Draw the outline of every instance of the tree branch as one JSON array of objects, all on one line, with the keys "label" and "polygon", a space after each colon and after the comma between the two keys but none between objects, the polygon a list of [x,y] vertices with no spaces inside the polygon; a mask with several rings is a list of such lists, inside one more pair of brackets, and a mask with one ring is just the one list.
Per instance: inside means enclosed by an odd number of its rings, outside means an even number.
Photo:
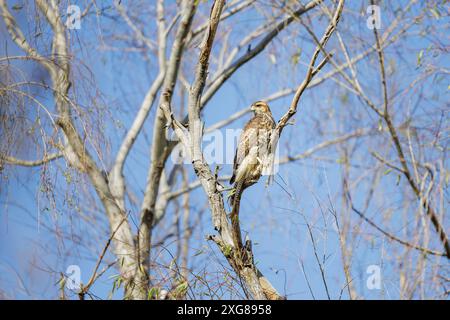
[{"label": "tree branch", "polygon": [[52,54],[52,60],[41,59],[38,53],[28,45],[22,33],[8,10],[5,1],[1,0],[0,5],[5,22],[11,26],[9,30],[14,41],[28,54],[37,58],[47,68],[53,83],[55,104],[60,118],[55,122],[63,131],[66,142],[63,153],[67,161],[77,165],[86,171],[104,207],[110,223],[111,233],[117,229],[116,254],[121,262],[121,270],[126,283],[126,291],[135,296],[134,285],[134,245],[130,227],[128,222],[120,224],[124,214],[112,196],[105,178],[90,155],[73,122],[70,112],[70,106],[69,91],[71,84],[69,80],[70,76],[70,65],[64,25],[61,20],[57,7],[43,0],[37,0],[36,4],[39,10],[43,14],[53,31]]},{"label": "tree branch", "polygon": [[[171,96],[167,96],[165,92],[173,92],[177,78],[180,64],[184,51],[185,41],[191,27],[193,18],[197,8],[197,2],[186,0],[183,3],[182,16],[175,37],[167,67],[159,103],[159,107],[156,113],[156,117],[154,122],[153,131],[151,157],[151,162],[148,174],[144,198],[141,207],[141,215],[138,233],[138,259],[139,269],[144,271],[142,276],[146,278],[150,263],[151,234],[155,216],[155,207],[160,186],[161,175],[167,159],[172,149],[172,143],[166,135],[166,125],[167,121],[162,107],[166,101],[167,98],[171,99]],[[160,50],[160,61],[162,58],[162,53]],[[162,2],[159,6],[159,11],[161,9]]]},{"label": "tree branch", "polygon": [[257,55],[264,50],[267,45],[284,29],[292,23],[296,17],[300,16],[317,6],[322,0],[313,0],[306,5],[299,8],[292,14],[288,16],[271,29],[271,31],[265,35],[263,39],[260,40],[254,48],[248,51],[218,75],[211,83],[202,98],[201,104],[203,108],[213,96],[220,88],[226,80],[232,76],[238,69]]},{"label": "tree branch", "polygon": [[1,160],[9,164],[22,166],[29,167],[41,166],[42,165],[63,157],[63,153],[54,153],[56,154],[44,155],[43,159],[37,160],[24,160],[9,156],[0,154],[0,160]]},{"label": "tree branch", "polygon": [[408,242],[401,239],[395,236],[384,230],[377,225],[371,220],[364,215],[364,213],[355,208],[352,201],[349,192],[347,195],[350,201],[351,205],[351,209],[356,213],[370,225],[387,237],[392,240],[397,242],[407,247],[415,249],[425,253],[428,254],[440,256],[446,256],[446,253],[439,252],[422,247]]},{"label": "tree branch", "polygon": [[[386,75],[385,73],[384,56],[378,33],[377,28],[373,28],[375,38],[381,77],[381,81],[383,96],[384,111],[382,116],[387,126],[396,150],[399,159],[403,169],[403,173],[411,187],[414,193],[421,203],[432,223],[444,247],[448,259],[450,259],[450,242],[438,216],[434,210],[428,198],[424,197],[413,177],[407,164],[406,158],[400,141],[395,127],[392,120],[389,110]],[[374,4],[372,0],[371,3]]]},{"label": "tree branch", "polygon": [[336,27],[342,12],[345,0],[340,0],[335,11],[334,15],[315,50],[310,61],[308,69],[305,78],[298,88],[294,96],[289,109],[283,116],[279,121],[275,129],[275,139],[277,140],[281,133],[283,129],[286,125],[292,116],[296,113],[299,100],[301,96],[307,87],[310,83],[315,74],[324,66],[329,59],[329,55],[327,55],[323,61],[316,67],[315,66],[316,61],[320,52],[323,51],[326,44],[330,38]]},{"label": "tree branch", "polygon": [[203,134],[203,126],[200,118],[201,98],[205,83],[208,67],[209,58],[224,2],[223,0],[216,0],[211,10],[209,26],[204,39],[196,69],[195,78],[191,86],[189,97],[189,110],[188,114],[189,120],[188,133],[183,125],[175,119],[171,110],[169,92],[165,92],[166,100],[162,108],[169,124],[174,130],[180,140],[190,152],[193,168],[207,196],[212,215],[213,224],[219,235],[209,238],[215,241],[230,264],[243,281],[246,287],[250,289],[253,297],[257,299],[263,299],[272,298],[277,299],[282,298],[267,280],[255,266],[252,257],[250,240],[246,244],[245,261],[239,249],[243,245],[235,243],[232,236],[232,226],[229,224],[224,206],[223,196],[217,187],[218,183],[217,175],[213,174],[201,151],[201,141]]}]

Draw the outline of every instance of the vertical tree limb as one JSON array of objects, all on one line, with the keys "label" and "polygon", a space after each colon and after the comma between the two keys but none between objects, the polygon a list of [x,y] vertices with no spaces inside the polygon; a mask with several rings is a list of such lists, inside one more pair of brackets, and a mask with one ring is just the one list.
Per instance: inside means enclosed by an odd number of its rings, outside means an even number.
[{"label": "vertical tree limb", "polygon": [[[430,203],[428,198],[423,195],[412,174],[408,166],[404,152],[399,138],[391,117],[389,110],[389,100],[387,90],[387,85],[384,62],[384,56],[378,33],[377,28],[373,28],[376,44],[378,60],[380,68],[381,82],[383,97],[383,112],[382,116],[388,128],[392,141],[394,144],[399,160],[403,169],[403,174],[406,178],[412,190],[421,203],[433,225],[444,248],[448,259],[450,259],[450,242],[443,226],[438,216]],[[371,2],[373,5],[373,0]]]},{"label": "vertical tree limb", "polygon": [[[141,276],[144,281],[148,282],[148,273],[150,261],[151,235],[155,213],[155,207],[160,186],[161,175],[167,159],[170,154],[173,142],[169,141],[166,135],[166,119],[163,111],[161,107],[167,97],[163,92],[173,92],[177,78],[180,64],[184,49],[186,37],[189,32],[197,7],[197,1],[183,1],[182,17],[178,28],[176,34],[170,57],[167,63],[167,67],[162,90],[163,93],[160,98],[159,105],[154,123],[153,132],[151,156],[151,162],[148,174],[144,198],[141,207],[141,215],[137,240],[138,246],[137,251],[139,268]],[[162,54],[160,52],[160,60]]]},{"label": "vertical tree limb", "polygon": [[[200,116],[201,104],[201,98],[206,79],[210,54],[219,22],[222,9],[224,4],[224,0],[216,0],[212,6],[209,24],[203,43],[196,68],[195,79],[192,84],[189,96],[189,122],[188,131],[179,121],[174,118],[170,104],[170,92],[165,93],[165,102],[161,107],[169,123],[175,131],[180,140],[190,152],[193,168],[207,196],[211,211],[214,226],[220,235],[209,237],[215,241],[235,271],[241,278],[255,299],[277,299],[282,298],[267,280],[255,266],[252,258],[244,261],[232,237],[232,228],[227,218],[222,194],[217,187],[218,183],[217,178],[212,172],[201,151],[201,141],[203,134],[203,127]],[[252,257],[250,243],[246,247],[250,252],[245,256]]]}]

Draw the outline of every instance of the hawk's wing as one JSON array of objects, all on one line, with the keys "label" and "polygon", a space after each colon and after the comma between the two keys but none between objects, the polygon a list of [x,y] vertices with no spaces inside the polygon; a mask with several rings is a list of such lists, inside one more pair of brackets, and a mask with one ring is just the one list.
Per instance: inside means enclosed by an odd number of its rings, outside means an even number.
[{"label": "hawk's wing", "polygon": [[264,155],[268,150],[267,148],[270,141],[270,133],[275,124],[271,116],[259,116],[251,119],[246,125],[240,137],[239,143],[237,147],[234,160],[233,173],[230,183],[233,184],[236,180],[237,176],[245,176],[247,168],[249,171],[259,160],[256,158],[261,157],[261,151]]},{"label": "hawk's wing", "polygon": [[255,126],[255,118],[252,118],[246,125],[240,137],[238,145],[236,149],[234,160],[233,169],[233,173],[229,183],[234,184],[238,169],[240,165],[248,154],[250,150],[250,141],[254,141],[252,136],[254,133],[251,128]]}]

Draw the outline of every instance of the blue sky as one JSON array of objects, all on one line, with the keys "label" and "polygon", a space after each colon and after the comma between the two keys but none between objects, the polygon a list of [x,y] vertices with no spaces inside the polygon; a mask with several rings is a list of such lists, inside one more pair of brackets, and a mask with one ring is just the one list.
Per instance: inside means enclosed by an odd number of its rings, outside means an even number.
[{"label": "blue sky", "polygon": [[[318,154],[335,161],[305,160],[281,166],[274,185],[265,188],[265,179],[245,192],[240,219],[244,234],[248,233],[253,242],[257,265],[279,291],[290,299],[327,299],[327,291],[332,299],[347,298],[338,237],[332,212],[351,215],[350,220],[361,227],[360,234],[350,245],[354,251],[351,270],[356,291],[366,299],[379,298],[394,299],[399,297],[397,263],[389,258],[402,248],[390,243],[353,213],[343,212],[340,195],[342,191],[340,154],[332,147]],[[94,225],[87,225],[82,216],[84,199],[90,194],[74,183],[68,183],[65,173],[70,172],[62,160],[57,160],[43,172],[39,169],[8,168],[8,181],[3,173],[0,194],[0,288],[11,298],[56,298],[58,294],[57,277],[71,265],[80,265],[82,282],[86,282],[90,276],[97,258],[107,239],[107,225],[99,207]],[[102,161],[107,169],[125,131],[129,126],[152,80],[157,74],[157,63],[154,55],[146,62],[141,53],[105,50],[98,37],[129,32],[123,21],[114,21],[106,17],[89,17],[82,21],[82,29],[70,32],[74,61],[73,74],[83,80],[75,83],[79,103],[86,112],[96,102],[100,121],[90,124],[94,128],[104,125],[105,147]],[[209,103],[204,114],[206,127],[229,116],[244,107],[281,89],[295,87],[302,80],[312,49],[310,41],[300,24],[294,23],[257,57],[239,70]],[[375,116],[354,96],[329,80],[312,90],[307,90],[301,99],[295,125],[287,127],[280,142],[280,155],[297,154],[327,139],[352,131],[350,119],[355,116],[360,127],[376,127]],[[202,189],[198,189],[191,194],[191,224],[196,226],[190,248],[192,255],[200,253],[192,258],[195,272],[205,269],[212,280],[226,262],[214,245],[203,239],[214,232]],[[387,61],[395,58],[397,72],[392,76],[397,80],[403,78],[406,84],[423,72],[417,65],[417,55],[435,43],[431,32],[429,37],[411,34],[399,47],[391,46],[386,51]],[[144,132],[137,140],[125,168],[125,174],[131,190],[141,200],[148,166],[154,107],[145,125]],[[340,22],[340,27],[362,42],[362,48],[349,43],[353,55],[369,47],[373,42],[373,32],[364,27],[366,17],[347,14]],[[381,187],[387,198],[369,207],[368,215],[375,217],[387,207],[395,207],[399,212],[404,197],[395,184],[396,175],[382,176]],[[448,81],[432,78],[422,83],[427,95],[437,94],[439,98],[425,107],[439,113],[448,101]],[[226,22],[238,31],[231,34],[231,42],[240,39],[240,30],[250,30],[265,20],[253,11]],[[379,89],[375,63],[365,60],[357,66],[364,86],[373,97]],[[118,271],[111,269],[93,287],[92,292],[96,297],[107,298],[111,290],[112,279]],[[366,285],[367,269],[371,265],[381,266],[382,274],[382,290],[369,290]],[[177,249],[171,238],[161,247],[154,248],[152,255],[166,263]],[[174,218],[175,206],[171,205],[159,229],[155,231],[154,241],[158,242],[170,228]],[[320,260],[325,261],[326,289],[313,250],[306,222],[311,225]],[[288,106],[292,95],[270,103],[274,117],[278,120]],[[450,64],[448,54],[432,56],[434,50],[427,50],[423,58],[448,68]],[[353,198],[357,207],[362,207],[370,180],[363,182]],[[404,232],[403,217],[393,216],[390,223],[392,230]],[[41,191],[44,179],[52,179],[54,199]],[[0,48],[3,53],[8,42],[8,54],[22,54],[10,41],[1,41]],[[395,14],[384,6],[382,33]],[[16,64],[32,77],[40,77],[29,64],[20,62]],[[18,148],[20,157],[35,159],[34,149]],[[324,22],[311,17],[313,30],[318,34],[323,30]],[[442,19],[435,19],[430,27],[434,31],[449,24]],[[249,119],[248,115],[226,127],[239,129]],[[300,64],[288,62],[301,47]],[[348,0],[348,8],[357,12],[363,6]],[[155,35],[155,24],[152,20],[145,31],[149,35]],[[365,155],[364,151],[354,154],[353,162],[360,163]],[[76,245],[80,237],[89,244],[89,250]],[[399,101],[399,107],[415,101],[413,96]],[[183,70],[189,80],[193,78],[189,63]],[[19,11],[16,16],[21,26],[28,25]],[[184,57],[185,61],[195,61],[198,51]],[[366,138],[361,138],[355,147],[365,149]],[[221,168],[221,174],[230,174],[231,165]],[[51,105],[51,96],[39,95],[43,101]],[[58,231],[56,235],[45,228],[46,223]],[[417,114],[426,114],[431,110],[418,108]],[[84,181],[82,177],[72,175],[71,181]],[[202,3],[201,12],[208,12],[208,6]],[[331,39],[329,47],[336,47],[336,39]],[[136,219],[136,209],[131,207],[131,216]],[[329,64],[319,75],[333,69]],[[123,43],[115,41],[116,48],[124,47]],[[120,290],[111,297],[122,298]],[[157,279],[163,271],[159,270],[153,274]],[[215,54],[221,45],[220,41],[215,44]],[[29,118],[36,117],[35,111],[30,111]],[[196,178],[190,169],[190,181]],[[0,32],[6,36],[3,23]],[[322,121],[331,125],[321,126]],[[274,64],[271,54],[277,58]],[[81,213],[76,208],[79,204]]]}]

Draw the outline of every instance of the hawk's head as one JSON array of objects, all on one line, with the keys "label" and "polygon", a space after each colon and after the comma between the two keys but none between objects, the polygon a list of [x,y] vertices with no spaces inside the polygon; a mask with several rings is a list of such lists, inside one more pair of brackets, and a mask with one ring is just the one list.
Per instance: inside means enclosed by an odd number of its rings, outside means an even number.
[{"label": "hawk's head", "polygon": [[254,115],[263,114],[271,114],[270,108],[269,107],[267,103],[263,101],[257,101],[251,105],[251,110],[256,114]]}]

